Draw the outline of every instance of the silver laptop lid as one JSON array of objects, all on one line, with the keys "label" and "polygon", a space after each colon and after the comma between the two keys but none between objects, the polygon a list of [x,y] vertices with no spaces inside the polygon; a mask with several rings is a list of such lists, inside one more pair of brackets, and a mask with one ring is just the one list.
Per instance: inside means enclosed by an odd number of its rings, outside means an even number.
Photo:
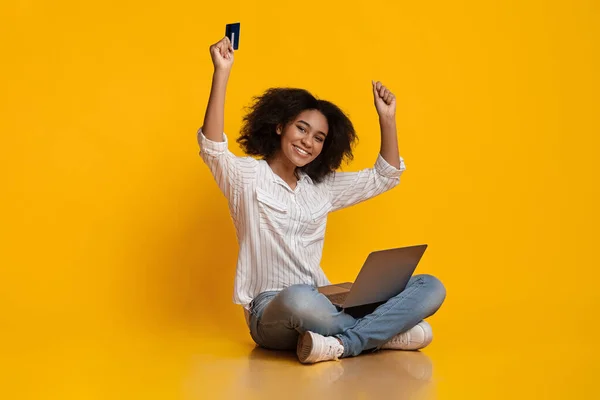
[{"label": "silver laptop lid", "polygon": [[377,251],[369,254],[346,299],[343,306],[345,308],[386,301],[401,292],[405,287],[417,266],[427,247],[427,244]]}]

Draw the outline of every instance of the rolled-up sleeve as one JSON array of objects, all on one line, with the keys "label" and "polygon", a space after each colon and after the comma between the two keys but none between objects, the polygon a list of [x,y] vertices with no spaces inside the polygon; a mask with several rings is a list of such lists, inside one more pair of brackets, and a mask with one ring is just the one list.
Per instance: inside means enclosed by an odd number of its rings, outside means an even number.
[{"label": "rolled-up sleeve", "polygon": [[212,156],[216,156],[220,155],[224,153],[228,150],[228,139],[225,133],[222,134],[223,141],[219,142],[208,139],[203,133],[201,127],[197,134],[198,143],[200,147],[201,153],[205,153]]},{"label": "rolled-up sleeve", "polygon": [[404,159],[400,156],[400,168],[396,168],[390,164],[379,154],[377,159],[373,168],[364,169],[356,172],[337,172],[331,175],[326,181],[326,185],[332,206],[331,211],[338,210],[361,202],[376,196],[389,190],[398,185],[400,181],[400,177],[406,168],[404,163]]},{"label": "rolled-up sleeve", "polygon": [[198,129],[197,137],[200,148],[200,156],[209,168],[219,188],[228,200],[231,208],[235,212],[237,212],[238,199],[243,178],[240,163],[240,158],[233,154],[228,148],[228,140],[227,135],[223,132],[223,141],[219,142],[210,140],[203,134],[202,129]]}]

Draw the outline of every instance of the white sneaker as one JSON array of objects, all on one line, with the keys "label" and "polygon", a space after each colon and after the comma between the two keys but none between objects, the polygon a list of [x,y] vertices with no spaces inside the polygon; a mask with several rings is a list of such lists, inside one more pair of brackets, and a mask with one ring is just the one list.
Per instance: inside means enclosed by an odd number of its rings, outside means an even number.
[{"label": "white sneaker", "polygon": [[344,348],[335,337],[323,336],[313,332],[307,331],[298,339],[297,350],[297,355],[300,362],[306,364],[316,363],[322,361],[337,360],[343,354]]},{"label": "white sneaker", "polygon": [[422,321],[409,330],[395,336],[386,343],[381,346],[380,349],[411,350],[415,350],[423,348],[430,344],[433,338],[432,328],[429,323],[425,321]]}]

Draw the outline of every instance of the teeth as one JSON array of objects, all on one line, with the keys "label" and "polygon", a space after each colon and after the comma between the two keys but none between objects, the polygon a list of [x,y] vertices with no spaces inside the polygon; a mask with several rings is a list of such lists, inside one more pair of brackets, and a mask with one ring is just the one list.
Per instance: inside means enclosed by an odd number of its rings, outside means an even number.
[{"label": "teeth", "polygon": [[296,146],[294,146],[299,152],[305,155],[308,155],[308,153]]}]

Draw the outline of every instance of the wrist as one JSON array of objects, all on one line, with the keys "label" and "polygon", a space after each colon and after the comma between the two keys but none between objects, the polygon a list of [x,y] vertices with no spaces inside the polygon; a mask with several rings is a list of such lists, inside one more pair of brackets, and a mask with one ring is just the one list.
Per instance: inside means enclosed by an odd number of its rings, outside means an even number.
[{"label": "wrist", "polygon": [[387,115],[379,115],[379,121],[381,125],[395,125],[396,123],[395,115],[391,116]]},{"label": "wrist", "polygon": [[229,78],[230,72],[232,70],[229,69],[215,68],[213,74],[213,79],[218,80],[226,80]]}]

